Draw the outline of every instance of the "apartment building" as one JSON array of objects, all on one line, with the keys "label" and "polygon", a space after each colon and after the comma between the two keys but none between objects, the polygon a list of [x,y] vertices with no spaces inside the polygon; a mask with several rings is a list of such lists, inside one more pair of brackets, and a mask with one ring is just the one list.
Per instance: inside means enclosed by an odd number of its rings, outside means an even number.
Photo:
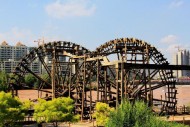
[{"label": "apartment building", "polygon": [[[13,72],[15,67],[17,66],[20,61],[21,58],[23,57],[33,49],[35,47],[28,47],[21,43],[22,42],[17,42],[15,46],[11,46],[5,41],[3,41],[0,45],[0,71],[4,71],[8,73],[9,73]],[[37,60],[35,60],[30,66],[29,68],[35,73],[40,74],[41,74],[41,63]]]},{"label": "apartment building", "polygon": [[[175,55],[174,53],[172,60],[172,64],[177,65],[190,65],[190,52],[187,50],[179,50]],[[185,77],[190,77],[190,71],[188,70],[175,70],[174,72],[174,76],[178,77],[176,78]]]}]

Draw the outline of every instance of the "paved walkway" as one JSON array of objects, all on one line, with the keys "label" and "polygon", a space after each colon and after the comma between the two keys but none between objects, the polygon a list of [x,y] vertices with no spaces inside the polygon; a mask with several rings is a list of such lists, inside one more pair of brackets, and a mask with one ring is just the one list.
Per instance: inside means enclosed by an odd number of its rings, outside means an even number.
[{"label": "paved walkway", "polygon": [[[92,122],[80,122],[76,123],[70,124],[70,127],[95,127],[96,125],[95,121],[94,123]],[[58,127],[69,127],[69,124],[67,123],[60,123],[59,122]],[[50,123],[45,123],[44,122],[43,127],[52,127],[54,126]],[[38,127],[37,124],[33,124],[31,125],[25,125],[22,127]]]}]

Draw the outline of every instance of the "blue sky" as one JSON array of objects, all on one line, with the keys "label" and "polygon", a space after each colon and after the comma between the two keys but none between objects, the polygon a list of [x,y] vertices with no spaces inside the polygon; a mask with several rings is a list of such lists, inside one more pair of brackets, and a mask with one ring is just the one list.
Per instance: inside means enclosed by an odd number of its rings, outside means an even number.
[{"label": "blue sky", "polygon": [[145,41],[155,46],[171,61],[171,54],[177,52],[176,46],[180,46],[182,49],[186,48],[190,50],[190,0],[115,0],[0,0],[0,42],[6,40],[11,45],[15,45],[18,40],[28,46],[38,46],[34,41],[44,37],[45,42],[60,40],[65,41],[69,41],[80,44],[89,49],[94,50],[95,48],[108,41],[116,38],[127,37],[134,37]]}]

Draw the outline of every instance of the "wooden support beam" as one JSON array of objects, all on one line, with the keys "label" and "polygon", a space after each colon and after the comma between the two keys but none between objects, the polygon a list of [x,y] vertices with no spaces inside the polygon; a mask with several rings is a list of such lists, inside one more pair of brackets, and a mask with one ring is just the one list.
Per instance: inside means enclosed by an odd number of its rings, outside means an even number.
[{"label": "wooden support beam", "polygon": [[139,69],[152,69],[167,70],[190,70],[190,66],[188,65],[175,65],[161,64],[162,65],[154,64],[139,64],[135,63],[137,64],[131,63],[124,63],[124,69],[128,69],[132,68]]}]

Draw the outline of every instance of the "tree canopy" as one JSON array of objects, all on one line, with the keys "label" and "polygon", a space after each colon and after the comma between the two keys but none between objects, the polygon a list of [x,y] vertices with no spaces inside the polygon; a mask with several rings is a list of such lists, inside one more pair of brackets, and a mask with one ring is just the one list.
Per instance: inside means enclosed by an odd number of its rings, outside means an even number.
[{"label": "tree canopy", "polygon": [[104,126],[107,121],[108,121],[109,117],[111,111],[114,111],[114,108],[110,108],[108,104],[100,102],[97,102],[95,108],[95,113],[93,115],[94,118],[96,118],[96,122],[98,126]]},{"label": "tree canopy", "polygon": [[31,87],[33,87],[35,83],[37,80],[38,79],[34,78],[36,77],[31,74],[27,74],[24,79],[25,79],[26,86],[27,85]]},{"label": "tree canopy", "polygon": [[120,106],[114,111],[110,113],[110,116],[108,122],[106,123],[106,127],[187,127],[184,125],[172,122],[165,121],[158,118],[144,102],[136,101],[135,104],[133,104],[128,101],[123,101]]},{"label": "tree canopy", "polygon": [[61,97],[63,98],[56,98],[50,101],[48,101],[41,99],[38,100],[38,105],[37,103],[34,107],[35,113],[34,111],[34,116],[35,120],[39,123],[44,122],[53,122],[55,127],[56,125],[57,127],[57,122],[61,121],[64,122],[74,122],[78,120],[79,118],[79,116],[77,114],[76,116],[73,114],[74,102],[72,99],[65,97]]},{"label": "tree canopy", "polygon": [[9,76],[6,72],[2,71],[2,73],[0,70],[0,91],[7,91],[8,89],[8,80]]},{"label": "tree canopy", "polygon": [[23,120],[24,118],[26,109],[22,102],[16,97],[13,98],[11,94],[10,93],[6,93],[2,91],[1,93],[0,91],[0,126],[3,127],[8,125],[12,125],[15,122],[19,120]]}]

